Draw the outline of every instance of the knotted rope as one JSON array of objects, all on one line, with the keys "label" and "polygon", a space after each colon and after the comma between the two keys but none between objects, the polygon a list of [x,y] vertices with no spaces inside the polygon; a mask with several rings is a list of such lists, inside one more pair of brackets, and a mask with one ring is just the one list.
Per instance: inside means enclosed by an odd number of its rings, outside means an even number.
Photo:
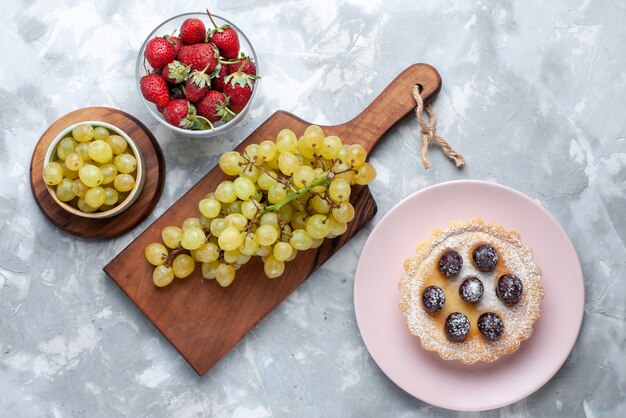
[{"label": "knotted rope", "polygon": [[[417,104],[415,111],[418,122],[421,128],[422,145],[421,156],[424,168],[428,170],[431,166],[426,156],[429,145],[433,143],[440,145],[445,155],[452,160],[458,168],[462,168],[465,163],[463,156],[452,149],[446,140],[436,134],[436,115],[429,105],[425,105],[420,94],[421,86],[415,84],[412,88],[412,94]],[[423,116],[424,112],[428,117],[428,122],[426,122]]]}]

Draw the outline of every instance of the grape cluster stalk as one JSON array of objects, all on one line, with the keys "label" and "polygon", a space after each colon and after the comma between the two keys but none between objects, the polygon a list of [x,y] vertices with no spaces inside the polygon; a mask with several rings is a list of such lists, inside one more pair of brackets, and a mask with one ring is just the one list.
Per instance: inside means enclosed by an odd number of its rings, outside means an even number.
[{"label": "grape cluster stalk", "polygon": [[161,231],[162,243],[150,243],[145,248],[145,258],[154,266],[153,281],[156,286],[165,287],[175,279],[189,277],[199,263],[204,279],[213,280],[225,288],[234,281],[237,270],[255,256],[263,258],[265,275],[272,279],[281,276],[285,270],[285,264],[295,258],[298,252],[319,247],[325,238],[333,238],[343,234],[354,217],[354,208],[350,203],[351,185],[368,185],[376,176],[376,170],[366,159],[366,151],[361,144],[344,145],[338,136],[325,136],[320,126],[310,125],[299,138],[289,129],[280,130],[275,141],[268,140],[247,146],[242,153],[232,151],[224,153],[219,160],[219,168],[232,179],[223,181],[198,203],[199,216],[186,218],[180,226],[167,226]]}]

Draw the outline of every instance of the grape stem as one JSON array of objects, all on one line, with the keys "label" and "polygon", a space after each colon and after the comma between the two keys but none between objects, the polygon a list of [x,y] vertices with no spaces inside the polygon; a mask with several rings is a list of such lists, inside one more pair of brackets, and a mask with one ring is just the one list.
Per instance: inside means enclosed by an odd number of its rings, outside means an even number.
[{"label": "grape stem", "polygon": [[165,267],[170,267],[175,257],[181,253],[183,253],[185,250],[180,243],[179,243],[177,247],[172,250],[168,255],[164,262]]},{"label": "grape stem", "polygon": [[[311,200],[314,196],[318,196],[322,199],[323,199],[329,204],[329,208],[332,209],[338,208],[341,204],[342,203],[337,203],[335,202],[330,198],[328,189],[326,189],[323,194],[321,193],[317,193],[311,190],[310,192],[311,196],[307,201],[306,205],[304,206],[308,206]],[[335,176],[340,173],[334,173],[334,177]]]},{"label": "grape stem", "polygon": [[318,178],[309,184],[296,191],[291,193],[286,197],[282,200],[274,205],[268,206],[261,211],[261,216],[265,213],[275,211],[279,211],[283,206],[310,191],[310,189],[314,188],[318,186],[328,186],[332,180],[334,178],[335,174],[331,172],[325,172]]},{"label": "grape stem", "polygon": [[355,173],[357,173],[357,170],[356,170],[352,168],[350,168],[337,172],[335,172],[335,175],[341,174],[351,171]]},{"label": "grape stem", "polygon": [[315,151],[314,153],[314,161],[317,169],[318,168],[321,166],[321,167],[325,172],[327,169],[322,159],[321,155],[318,155]]},{"label": "grape stem", "polygon": [[250,164],[254,166],[258,169],[262,171],[269,177],[294,191],[295,192],[296,190],[290,183],[288,179],[282,177],[274,174],[261,165],[256,163],[255,163],[245,152],[241,154],[244,159]]},{"label": "grape stem", "polygon": [[254,204],[258,207],[257,208],[256,212],[253,218],[247,224],[245,229],[246,233],[250,233],[252,230],[262,211],[261,210],[256,203]]}]

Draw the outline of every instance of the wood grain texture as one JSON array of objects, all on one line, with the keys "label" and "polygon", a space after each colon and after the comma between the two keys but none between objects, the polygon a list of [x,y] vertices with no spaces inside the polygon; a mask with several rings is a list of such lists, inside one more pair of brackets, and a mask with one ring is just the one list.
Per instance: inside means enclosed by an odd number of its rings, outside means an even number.
[{"label": "wood grain texture", "polygon": [[[233,284],[227,288],[220,288],[215,281],[204,280],[198,270],[189,278],[177,280],[166,288],[156,288],[151,281],[152,267],[142,259],[145,246],[152,242],[160,242],[161,229],[169,225],[180,225],[185,218],[198,215],[197,203],[227,177],[217,166],[195,185],[103,269],[135,303],[200,375],[204,374],[262,319],[280,303],[314,271],[336,252],[374,216],[377,210],[376,204],[366,186],[353,189],[351,201],[355,208],[356,215],[345,234],[332,240],[327,240],[320,248],[299,253],[295,260],[287,264],[285,272],[280,278],[271,280],[264,276],[261,260],[257,257],[237,271],[237,276]],[[370,150],[378,140],[415,106],[409,90],[416,83],[423,84],[426,100],[430,100],[439,90],[441,83],[438,73],[428,65],[416,64],[404,71],[359,115],[351,121],[341,125],[324,127],[325,135],[339,135],[347,143],[359,142]],[[286,112],[278,111],[271,116],[235,149],[242,151],[247,145],[274,138],[281,129],[288,128],[301,135],[309,123]]]},{"label": "wood grain texture", "polygon": [[[144,220],[158,202],[162,192],[165,176],[165,164],[161,149],[156,139],[145,125],[132,116],[120,110],[106,107],[90,107],[74,111],[62,117],[53,123],[44,133],[36,145],[32,156],[30,170],[30,179],[32,194],[39,207],[46,217],[55,225],[66,232],[85,238],[109,238],[118,236],[127,232]],[[84,218],[70,213],[57,204],[51,196],[42,177],[45,155],[50,144],[59,133],[69,126],[78,122],[91,120],[106,122],[118,127],[134,140],[144,159],[146,170],[146,178],[144,186],[136,202],[130,207],[119,215],[111,218],[99,219]]]},{"label": "wood grain texture", "polygon": [[[425,64],[414,64],[405,70],[393,80],[377,98],[358,115],[348,122],[332,127],[334,133],[349,143],[361,143],[369,153],[383,136],[407,115],[413,114],[416,104],[410,89],[416,84],[422,85],[422,90],[421,94],[426,104],[433,99],[439,91],[442,83],[440,75],[432,66]],[[419,138],[419,128],[416,121],[416,138]]]}]

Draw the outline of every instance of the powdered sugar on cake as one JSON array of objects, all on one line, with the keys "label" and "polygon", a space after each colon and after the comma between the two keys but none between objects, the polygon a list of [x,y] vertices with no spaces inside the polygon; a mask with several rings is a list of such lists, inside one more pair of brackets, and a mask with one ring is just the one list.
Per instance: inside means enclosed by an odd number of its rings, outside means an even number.
[{"label": "powdered sugar on cake", "polygon": [[[517,350],[521,341],[528,339],[532,334],[534,323],[540,318],[540,302],[543,297],[543,290],[540,283],[541,272],[532,260],[532,251],[521,242],[519,234],[507,231],[496,223],[485,223],[479,219],[474,219],[468,222],[453,221],[446,230],[433,232],[429,241],[418,244],[416,256],[407,259],[405,263],[406,276],[400,281],[399,287],[402,295],[400,307],[406,317],[409,331],[418,338],[425,349],[437,352],[443,359],[456,359],[468,364],[483,361],[491,362],[504,355],[509,354]],[[484,291],[482,297],[472,307],[479,312],[493,312],[500,316],[504,324],[504,332],[501,338],[495,341],[490,341],[478,333],[459,342],[449,341],[439,323],[422,306],[421,293],[436,264],[437,258],[447,250],[455,250],[463,257],[463,264],[459,273],[447,279],[451,289],[457,289],[464,280],[471,276],[476,277],[483,283]],[[501,301],[496,294],[495,287],[498,277],[498,269],[487,272],[480,271],[470,260],[471,249],[478,244],[488,244],[497,249],[501,261],[506,267],[508,272],[520,278],[524,287],[523,295],[516,304],[507,304]],[[477,327],[476,323],[471,323],[471,327]]]}]

